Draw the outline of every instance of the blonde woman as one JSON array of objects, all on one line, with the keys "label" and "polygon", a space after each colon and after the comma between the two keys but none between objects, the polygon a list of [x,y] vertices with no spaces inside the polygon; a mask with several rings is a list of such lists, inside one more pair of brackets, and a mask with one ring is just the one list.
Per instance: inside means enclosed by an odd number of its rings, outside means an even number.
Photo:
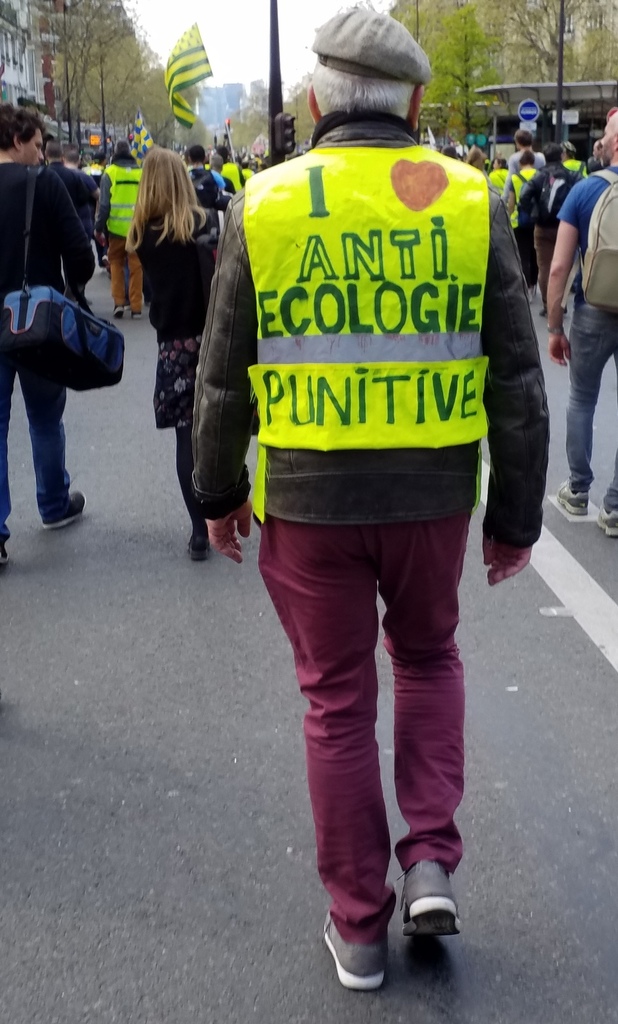
[{"label": "blonde woman", "polygon": [[193,460],[191,440],[195,378],[202,332],[205,324],[207,299],[214,270],[214,255],[206,248],[198,259],[197,237],[207,234],[206,213],[200,206],[181,157],[171,151],[155,147],[149,153],[144,163],[135,211],[127,242],[127,250],[136,252],[149,279],[152,291],[149,319],[156,331],[159,349],[154,399],[155,421],[158,429],[174,428],[176,435],[176,467],[183,498],[192,523],[189,553],[191,560],[202,561],[208,557],[209,547],[207,528],[192,489]]}]

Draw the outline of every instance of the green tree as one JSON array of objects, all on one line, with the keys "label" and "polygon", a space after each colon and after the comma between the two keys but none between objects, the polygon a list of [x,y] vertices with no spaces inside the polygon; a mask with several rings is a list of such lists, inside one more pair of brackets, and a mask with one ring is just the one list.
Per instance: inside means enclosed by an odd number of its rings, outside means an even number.
[{"label": "green tree", "polygon": [[433,103],[439,108],[438,119],[452,133],[460,136],[466,133],[479,130],[487,125],[488,115],[474,90],[497,81],[497,72],[493,62],[496,40],[485,32],[479,24],[474,4],[466,4],[445,17],[442,23],[441,37],[430,57],[433,77],[425,96],[425,110],[430,110]]},{"label": "green tree", "polygon": [[[67,97],[70,102],[74,127],[79,127],[80,122],[101,122],[105,105],[105,119],[108,129],[113,125],[119,131],[129,130],[134,120],[137,109],[141,109],[147,126],[155,142],[170,146],[181,135],[172,113],[164,82],[164,70],[141,36],[123,0],[72,0],[64,6],[54,0],[37,0],[39,12],[44,14],[54,38],[56,51],[55,80],[61,94],[66,116]],[[192,103],[197,95],[196,90],[188,90],[185,96]]]},{"label": "green tree", "polygon": [[[476,17],[482,30],[496,42],[491,51],[492,63],[496,70],[496,82],[555,82],[557,77],[558,35],[560,0],[509,0],[505,4],[493,0],[475,0]],[[615,32],[615,0],[565,0],[566,33],[565,38],[565,80],[614,80],[618,54],[618,38]],[[450,15],[466,6],[465,0],[395,0],[390,12],[415,35],[428,54],[432,65],[444,31],[444,22]]]}]

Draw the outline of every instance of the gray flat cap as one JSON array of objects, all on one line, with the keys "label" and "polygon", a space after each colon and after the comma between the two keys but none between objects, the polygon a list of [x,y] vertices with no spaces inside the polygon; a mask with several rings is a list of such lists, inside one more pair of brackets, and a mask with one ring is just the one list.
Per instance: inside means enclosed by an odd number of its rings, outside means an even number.
[{"label": "gray flat cap", "polygon": [[427,55],[404,26],[388,15],[378,13],[369,9],[357,7],[337,14],[317,30],[313,50],[318,56],[320,63],[338,70],[365,77],[371,77],[417,84],[425,84],[430,80],[431,72]]}]

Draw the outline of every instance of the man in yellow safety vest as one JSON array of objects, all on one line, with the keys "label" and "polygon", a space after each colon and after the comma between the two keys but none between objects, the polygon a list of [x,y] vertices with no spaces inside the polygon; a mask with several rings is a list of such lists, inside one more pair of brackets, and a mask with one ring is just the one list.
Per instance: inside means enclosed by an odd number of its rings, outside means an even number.
[{"label": "man in yellow safety vest", "polygon": [[117,318],[123,318],[126,298],[125,267],[128,263],[129,278],[128,295],[132,319],[141,319],[143,292],[143,271],[137,254],[126,252],[126,242],[135,207],[142,171],[131,153],[129,141],[123,139],[116,143],[113,160],[101,178],[99,205],[95,229],[95,238],[103,246],[108,235],[109,244],[107,253],[111,275],[111,288],[114,305],[113,315]]},{"label": "man in yellow safety vest", "polygon": [[569,141],[563,142],[562,161],[565,168],[578,174],[584,178],[588,176],[588,171],[586,163],[577,158],[577,151],[575,145]]},{"label": "man in yellow safety vest", "polygon": [[300,687],[309,704],[305,724],[308,772],[321,878],[332,900],[323,935],[344,987],[373,990],[383,982],[387,953],[387,926],[397,901],[387,878],[391,849],[376,746],[378,590],[386,607],[382,625],[395,674],[395,785],[406,832],[394,848],[403,872],[403,930],[406,935],[456,934],[460,926],[450,878],[461,858],[462,842],[453,817],[463,795],[463,671],[455,642],[459,586],[470,518],[479,496],[480,441],[489,431],[490,471],[482,545],[490,585],[522,571],[540,532],[548,443],[547,408],[539,355],[513,235],[502,200],[475,169],[414,145],[413,134],[430,69],[426,55],[399,21],[365,8],[355,8],[337,15],[318,30],[313,50],[319,55],[308,100],[316,125],[311,152],[253,177],[229,205],[198,369],[194,426],[195,484],[215,548],[238,563],[253,515],[246,459],[256,397],[260,421],[253,504],[261,529],[259,564],[263,578],[293,648]]}]

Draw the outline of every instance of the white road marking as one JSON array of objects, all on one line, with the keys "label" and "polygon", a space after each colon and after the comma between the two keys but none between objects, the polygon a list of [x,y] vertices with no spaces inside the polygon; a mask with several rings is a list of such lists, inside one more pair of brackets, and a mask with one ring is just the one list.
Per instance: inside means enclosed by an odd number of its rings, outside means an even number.
[{"label": "white road marking", "polygon": [[549,501],[568,522],[573,524],[592,523],[596,524],[599,513],[599,508],[589,501],[588,511],[585,516],[576,516],[571,514],[560,504],[555,496],[548,496]]},{"label": "white road marking", "polygon": [[[533,548],[531,564],[543,580],[550,588],[609,662],[613,669],[618,673],[618,606],[594,579],[553,535],[547,528],[543,527],[540,539]],[[486,504],[489,466],[483,461],[482,474],[481,501]]]}]

